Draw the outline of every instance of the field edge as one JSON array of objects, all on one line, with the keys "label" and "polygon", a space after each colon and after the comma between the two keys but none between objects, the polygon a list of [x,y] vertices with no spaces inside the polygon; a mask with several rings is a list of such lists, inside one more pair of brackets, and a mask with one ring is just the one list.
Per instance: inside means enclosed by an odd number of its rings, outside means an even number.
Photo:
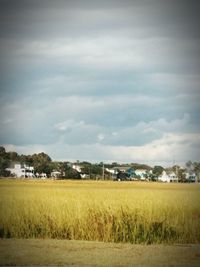
[{"label": "field edge", "polygon": [[196,244],[152,245],[138,245],[126,243],[109,243],[90,241],[84,241],[49,239],[0,239],[0,266],[122,266],[156,266],[184,266],[188,267],[195,266],[193,267],[200,266],[200,244]]}]

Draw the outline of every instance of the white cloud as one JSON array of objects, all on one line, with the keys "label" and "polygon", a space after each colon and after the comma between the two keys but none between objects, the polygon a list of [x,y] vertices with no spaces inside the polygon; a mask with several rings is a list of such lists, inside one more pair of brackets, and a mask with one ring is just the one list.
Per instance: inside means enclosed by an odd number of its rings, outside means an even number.
[{"label": "white cloud", "polygon": [[[23,147],[24,146],[5,145],[7,150],[15,150],[19,153],[24,153],[29,154],[35,152],[36,153],[43,151],[49,154],[53,159],[62,160],[89,160],[92,162],[98,162],[103,161],[110,162],[114,161],[121,162],[139,162],[146,163],[151,165],[158,164],[162,164],[163,166],[167,166],[172,165],[174,161],[182,165],[189,160],[196,160],[196,157],[199,157],[200,141],[200,134],[173,134],[169,133],[164,135],[163,137],[148,144],[139,147],[135,146],[115,146],[95,144],[88,145],[84,144],[80,145],[72,145],[60,143],[56,143],[51,145],[45,146],[46,145],[40,146],[36,145]],[[190,145],[195,144],[195,147]]]},{"label": "white cloud", "polygon": [[84,128],[85,124],[84,121],[81,121],[77,122],[73,120],[66,120],[66,121],[55,124],[55,129],[58,129],[60,131],[65,131],[70,130],[75,128],[79,128],[83,126]]},{"label": "white cloud", "polygon": [[97,138],[99,141],[100,143],[103,139],[104,140],[105,137],[104,134],[100,133],[101,134],[98,134]]},{"label": "white cloud", "polygon": [[[71,38],[69,37],[46,40],[41,39],[35,40],[17,41],[13,40],[11,41],[16,43],[11,50],[13,60],[17,59],[17,62],[39,62],[48,64],[48,62],[58,62],[67,65],[74,64],[78,67],[85,67],[90,69],[94,68],[99,69],[110,69],[123,68],[140,71],[158,70],[156,72],[172,67],[180,67],[180,63],[185,66],[192,53],[190,41],[180,42],[180,41],[164,37],[151,36],[143,39],[130,36],[125,36],[122,38],[116,34],[116,35],[103,34],[99,36],[81,37]],[[177,58],[177,60],[172,61],[172,57]],[[9,42],[7,46],[11,46]]]}]

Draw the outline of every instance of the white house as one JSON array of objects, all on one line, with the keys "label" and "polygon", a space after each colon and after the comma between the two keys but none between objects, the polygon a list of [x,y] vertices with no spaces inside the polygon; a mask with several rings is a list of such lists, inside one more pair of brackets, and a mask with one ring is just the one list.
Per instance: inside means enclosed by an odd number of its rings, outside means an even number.
[{"label": "white house", "polygon": [[81,173],[81,166],[76,164],[73,164],[72,167],[73,169],[80,173]]},{"label": "white house", "polygon": [[51,177],[54,178],[59,178],[61,176],[61,172],[56,170],[53,170],[51,173]]},{"label": "white house", "polygon": [[25,178],[30,177],[28,178],[34,177],[34,167],[28,166],[24,164],[24,165],[19,164],[15,164],[13,168],[7,168],[6,170],[10,171],[12,175],[18,178],[23,178],[23,177]]},{"label": "white house", "polygon": [[178,178],[176,174],[174,172],[171,172],[170,174],[169,172],[170,182],[178,182]]},{"label": "white house", "polygon": [[88,175],[90,174],[80,173],[80,175],[82,179],[86,179],[90,178],[90,175]]},{"label": "white house", "polygon": [[178,178],[174,172],[172,172],[168,174],[167,175],[166,171],[163,171],[161,175],[158,177],[158,181],[166,182],[170,183],[171,182],[178,182]]},{"label": "white house", "polygon": [[118,171],[117,170],[112,168],[113,169],[105,168],[106,171],[112,174],[112,175],[117,174]]},{"label": "white house", "polygon": [[187,172],[185,173],[186,179],[188,182],[198,182],[198,176],[194,173],[191,172]]},{"label": "white house", "polygon": [[145,169],[136,169],[135,172],[136,175],[141,177],[139,178],[142,180],[146,180],[147,176],[147,170]]}]

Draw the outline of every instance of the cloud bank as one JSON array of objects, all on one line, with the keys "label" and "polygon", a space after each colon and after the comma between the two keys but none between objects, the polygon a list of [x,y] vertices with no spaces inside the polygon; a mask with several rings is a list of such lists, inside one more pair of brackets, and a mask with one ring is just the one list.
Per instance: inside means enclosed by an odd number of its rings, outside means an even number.
[{"label": "cloud bank", "polygon": [[77,160],[133,162],[145,162],[152,165],[160,162],[165,165],[170,165],[175,161],[183,163],[191,159],[196,161],[200,159],[199,125],[200,77],[199,59],[200,51],[198,1],[125,1],[1,1],[0,23],[0,142],[8,149],[15,150],[21,153],[31,153],[44,151],[56,160]]}]

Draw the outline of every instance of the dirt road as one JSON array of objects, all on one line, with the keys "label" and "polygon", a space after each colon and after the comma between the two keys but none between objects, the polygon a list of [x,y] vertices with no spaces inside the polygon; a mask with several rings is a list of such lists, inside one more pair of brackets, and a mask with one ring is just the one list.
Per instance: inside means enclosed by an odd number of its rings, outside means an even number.
[{"label": "dirt road", "polygon": [[145,267],[153,266],[155,267],[168,266],[172,267],[183,266],[191,267],[200,266],[200,245],[148,245],[150,246],[142,245],[121,244],[94,242],[58,240],[24,239],[0,239],[0,266],[79,266],[116,266],[120,267],[124,266],[141,266]]}]

